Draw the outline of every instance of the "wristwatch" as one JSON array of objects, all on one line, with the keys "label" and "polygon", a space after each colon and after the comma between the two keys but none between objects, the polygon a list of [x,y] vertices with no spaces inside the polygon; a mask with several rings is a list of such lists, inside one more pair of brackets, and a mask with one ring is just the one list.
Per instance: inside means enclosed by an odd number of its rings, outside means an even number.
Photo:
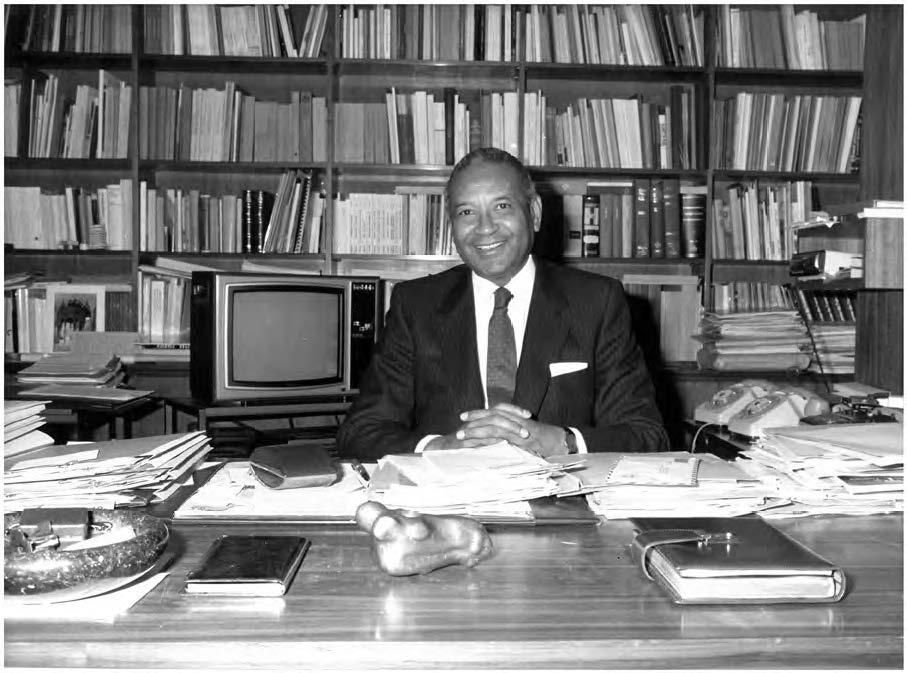
[{"label": "wristwatch", "polygon": [[578,450],[575,433],[573,432],[571,428],[564,426],[563,429],[565,433],[564,443],[566,450],[566,454],[576,454]]}]

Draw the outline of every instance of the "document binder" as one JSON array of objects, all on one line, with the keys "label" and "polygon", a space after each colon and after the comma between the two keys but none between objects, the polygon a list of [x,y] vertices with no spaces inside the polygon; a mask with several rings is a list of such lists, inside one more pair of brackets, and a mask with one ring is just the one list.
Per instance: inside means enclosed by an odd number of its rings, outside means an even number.
[{"label": "document binder", "polygon": [[756,516],[733,518],[641,518],[632,520],[638,532],[632,546],[633,555],[640,564],[645,575],[663,587],[676,603],[764,603],[833,602],[841,599],[845,591],[845,575],[841,569]]}]

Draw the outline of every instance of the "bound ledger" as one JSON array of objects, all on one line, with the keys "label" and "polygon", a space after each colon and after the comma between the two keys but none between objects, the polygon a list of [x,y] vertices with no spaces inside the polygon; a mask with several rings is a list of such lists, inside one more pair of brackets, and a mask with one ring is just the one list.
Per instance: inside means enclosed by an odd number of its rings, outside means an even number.
[{"label": "bound ledger", "polygon": [[290,535],[285,536],[223,535],[214,542],[197,566],[187,574],[186,592],[227,595],[268,596],[282,596],[287,590],[301,563],[310,544],[307,538]]},{"label": "bound ledger", "polygon": [[731,518],[642,518],[632,520],[638,532],[631,549],[645,574],[666,590],[676,603],[756,603],[829,602],[841,600],[845,590],[845,577],[842,570],[757,516]]}]

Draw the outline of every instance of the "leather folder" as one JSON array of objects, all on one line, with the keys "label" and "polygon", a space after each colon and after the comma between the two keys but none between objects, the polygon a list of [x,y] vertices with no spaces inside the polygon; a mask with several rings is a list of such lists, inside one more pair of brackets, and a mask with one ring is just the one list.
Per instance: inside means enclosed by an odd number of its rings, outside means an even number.
[{"label": "leather folder", "polygon": [[646,576],[661,586],[676,603],[766,603],[833,602],[841,599],[845,592],[845,575],[841,569],[757,516],[732,518],[641,518],[633,520],[637,533],[632,546],[633,554]]},{"label": "leather folder", "polygon": [[322,486],[328,486],[338,481],[340,474],[336,461],[328,454],[327,450],[320,446],[314,446],[304,441],[300,441],[279,445],[260,446],[252,451],[249,461],[251,470],[258,481],[269,488],[280,489]]}]

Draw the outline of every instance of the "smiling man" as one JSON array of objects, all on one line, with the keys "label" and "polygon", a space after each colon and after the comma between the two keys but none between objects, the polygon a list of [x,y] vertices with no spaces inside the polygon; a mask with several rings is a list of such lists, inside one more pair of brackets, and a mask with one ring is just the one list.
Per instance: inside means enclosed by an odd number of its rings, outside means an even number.
[{"label": "smiling man", "polygon": [[621,284],[613,279],[553,264],[530,255],[534,239],[541,225],[541,201],[525,168],[514,156],[493,147],[473,150],[454,167],[446,188],[446,202],[455,246],[464,263],[445,272],[395,285],[381,340],[353,404],[337,436],[340,455],[372,460],[389,453],[476,447],[505,440],[542,456],[591,451],[667,451],[668,443],[654,399],[654,391],[631,328],[629,312]]}]

